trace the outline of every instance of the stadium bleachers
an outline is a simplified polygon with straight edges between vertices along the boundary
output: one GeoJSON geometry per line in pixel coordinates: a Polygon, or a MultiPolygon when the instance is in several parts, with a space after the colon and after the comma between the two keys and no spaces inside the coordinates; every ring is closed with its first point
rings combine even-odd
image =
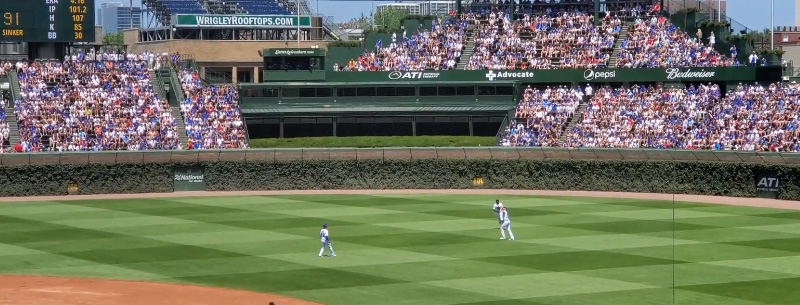
{"type": "Polygon", "coordinates": [[[701,125],[707,109],[719,101],[720,95],[719,86],[713,85],[687,88],[660,88],[637,86],[626,88],[601,88],[592,96],[586,109],[579,121],[568,133],[562,146],[569,147],[646,148],[681,149],[695,147],[701,139],[696,138],[693,132],[695,128],[701,125]]]}
{"type": "Polygon", "coordinates": [[[241,116],[238,101],[238,94],[233,85],[208,85],[203,83],[197,71],[191,70],[181,70],[179,76],[186,100],[181,102],[181,109],[184,119],[189,140],[188,149],[214,149],[237,148],[247,148],[244,122],[241,116]]]}
{"type": "Polygon", "coordinates": [[[407,39],[400,37],[394,37],[395,41],[387,41],[378,46],[376,52],[365,51],[362,55],[358,57],[358,62],[354,61],[343,67],[345,71],[391,71],[395,70],[404,71],[437,70],[445,70],[454,69],[463,49],[464,31],[467,25],[467,21],[453,18],[440,23],[434,22],[431,30],[421,30],[415,33],[409,33],[407,39]]]}
{"type": "Polygon", "coordinates": [[[734,66],[734,60],[726,57],[714,50],[712,41],[704,42],[701,38],[691,36],[670,23],[665,17],[653,17],[645,20],[639,19],[631,28],[625,40],[620,43],[617,63],[618,67],[632,68],[653,67],[707,67],[734,66]]]}
{"type": "Polygon", "coordinates": [[[9,61],[4,61],[0,62],[0,77],[4,77],[7,76],[8,72],[12,70],[14,67],[14,65],[9,61]]]}
{"type": "Polygon", "coordinates": [[[203,14],[208,13],[201,5],[198,0],[158,0],[163,7],[167,9],[170,14],[203,14]]]}
{"type": "Polygon", "coordinates": [[[235,2],[243,9],[249,14],[266,15],[282,15],[293,14],[289,9],[284,7],[276,1],[272,0],[237,0],[233,2],[235,2]]]}
{"type": "Polygon", "coordinates": [[[590,97],[585,111],[572,119],[577,122],[564,132],[564,137],[559,141],[558,133],[576,108],[577,100],[548,97],[548,90],[531,94],[526,91],[524,99],[518,104],[515,119],[505,130],[499,146],[558,146],[562,147],[682,149],[794,152],[800,152],[800,85],[792,83],[765,86],[754,84],[740,86],[730,91],[723,97],[718,86],[713,84],[673,88],[642,86],[619,88],[604,87],[599,89],[590,97]]]}
{"type": "Polygon", "coordinates": [[[587,14],[579,13],[560,14],[553,17],[549,15],[538,15],[526,16],[520,20],[510,20],[508,15],[500,12],[486,14],[486,19],[479,28],[474,52],[465,68],[469,70],[498,69],[538,69],[561,68],[593,68],[607,66],[616,37],[620,30],[621,20],[615,19],[604,21],[598,28],[592,24],[593,17],[587,14]]]}
{"type": "Polygon", "coordinates": [[[6,118],[6,110],[4,106],[0,104],[0,152],[2,152],[2,147],[3,149],[9,137],[9,131],[8,124],[6,118]]]}
{"type": "MultiPolygon", "coordinates": [[[[224,4],[238,6],[243,13],[254,15],[284,15],[293,14],[292,10],[275,0],[232,0],[228,1],[224,1],[224,4]]],[[[179,14],[202,14],[215,13],[205,9],[201,0],[146,0],[144,5],[161,8],[165,10],[166,15],[179,14]]]]}
{"type": "Polygon", "coordinates": [[[700,149],[762,151],[800,152],[800,132],[797,127],[800,123],[800,86],[796,83],[788,84],[773,84],[768,86],[754,85],[743,85],[729,92],[723,100],[712,108],[703,123],[703,128],[696,130],[696,137],[702,140],[697,145],[688,148],[700,149]]]}
{"type": "Polygon", "coordinates": [[[572,88],[562,87],[539,90],[529,87],[523,92],[523,97],[516,107],[514,120],[504,131],[504,139],[499,145],[506,146],[547,146],[552,147],[558,145],[559,136],[568,121],[578,107],[580,102],[583,98],[583,94],[580,88],[572,88]]]}
{"type": "Polygon", "coordinates": [[[100,61],[78,59],[24,62],[19,65],[19,78],[21,98],[15,101],[14,107],[19,123],[21,150],[26,152],[55,151],[143,150],[175,149],[179,146],[176,124],[167,101],[158,97],[152,87],[146,59],[133,54],[113,56],[100,61]]]}

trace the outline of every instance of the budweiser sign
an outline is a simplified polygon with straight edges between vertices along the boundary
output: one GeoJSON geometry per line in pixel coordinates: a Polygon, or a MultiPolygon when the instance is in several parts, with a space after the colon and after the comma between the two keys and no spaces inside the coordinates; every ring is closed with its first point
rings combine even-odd
{"type": "Polygon", "coordinates": [[[667,76],[665,77],[669,80],[687,78],[710,78],[714,77],[716,72],[712,71],[708,71],[702,70],[696,71],[691,69],[687,69],[683,70],[676,68],[670,68],[666,70],[667,76]]]}

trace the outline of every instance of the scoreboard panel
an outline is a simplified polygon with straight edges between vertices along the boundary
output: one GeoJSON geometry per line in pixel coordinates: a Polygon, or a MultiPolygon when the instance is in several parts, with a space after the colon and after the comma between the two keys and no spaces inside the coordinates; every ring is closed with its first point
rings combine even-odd
{"type": "Polygon", "coordinates": [[[0,0],[0,42],[95,42],[95,0],[0,0]]]}

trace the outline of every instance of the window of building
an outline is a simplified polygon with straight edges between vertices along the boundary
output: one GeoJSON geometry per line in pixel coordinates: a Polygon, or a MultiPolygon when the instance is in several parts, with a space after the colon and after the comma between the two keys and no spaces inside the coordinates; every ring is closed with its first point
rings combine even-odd
{"type": "Polygon", "coordinates": [[[788,42],[789,40],[788,35],[786,34],[782,34],[782,41],[784,42],[788,42]]]}

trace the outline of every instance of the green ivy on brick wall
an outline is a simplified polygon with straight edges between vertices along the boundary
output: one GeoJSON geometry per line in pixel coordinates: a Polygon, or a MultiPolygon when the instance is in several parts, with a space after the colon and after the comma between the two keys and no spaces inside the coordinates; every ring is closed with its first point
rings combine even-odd
{"type": "Polygon", "coordinates": [[[473,188],[472,178],[480,177],[484,180],[483,188],[512,189],[575,190],[695,194],[747,197],[754,196],[754,170],[775,170],[781,178],[781,198],[800,200],[800,166],[750,163],[667,161],[526,159],[431,159],[397,160],[364,159],[357,160],[237,161],[177,163],[10,166],[0,167],[0,196],[66,195],[69,182],[78,183],[80,194],[166,192],[172,192],[174,168],[187,166],[203,168],[207,191],[315,189],[458,189],[473,188]]]}

